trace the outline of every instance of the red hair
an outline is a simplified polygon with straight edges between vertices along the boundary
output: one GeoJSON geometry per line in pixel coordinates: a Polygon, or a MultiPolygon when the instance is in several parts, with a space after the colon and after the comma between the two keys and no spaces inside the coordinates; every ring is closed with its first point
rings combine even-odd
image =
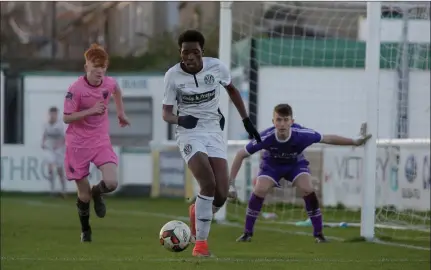
{"type": "Polygon", "coordinates": [[[84,53],[84,55],[86,62],[90,62],[96,65],[101,65],[105,66],[108,65],[109,60],[109,56],[108,54],[103,47],[97,44],[92,44],[88,50],[84,53]]]}

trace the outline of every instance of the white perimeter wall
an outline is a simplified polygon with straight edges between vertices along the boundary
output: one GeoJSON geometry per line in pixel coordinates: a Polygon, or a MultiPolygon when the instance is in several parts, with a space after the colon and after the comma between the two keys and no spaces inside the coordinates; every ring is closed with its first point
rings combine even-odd
{"type": "MultiPolygon", "coordinates": [[[[322,133],[336,133],[340,135],[351,136],[358,135],[360,124],[366,121],[366,112],[367,108],[366,97],[367,90],[365,86],[367,78],[364,70],[352,69],[297,68],[273,67],[263,67],[259,69],[258,126],[261,130],[271,125],[272,110],[276,104],[286,102],[293,105],[294,117],[297,122],[322,133]]],[[[425,71],[412,71],[410,75],[409,104],[409,138],[430,138],[430,73],[425,71]]],[[[398,79],[395,71],[381,69],[380,74],[379,101],[379,138],[392,138],[395,134],[395,126],[397,118],[396,111],[396,104],[398,89],[398,79]]]]}

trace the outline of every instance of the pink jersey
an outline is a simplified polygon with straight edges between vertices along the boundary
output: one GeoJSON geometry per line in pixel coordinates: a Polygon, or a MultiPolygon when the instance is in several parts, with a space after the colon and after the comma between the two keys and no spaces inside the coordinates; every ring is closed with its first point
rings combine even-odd
{"type": "MultiPolygon", "coordinates": [[[[105,145],[110,145],[108,110],[107,109],[103,115],[88,116],[81,120],[70,123],[67,128],[66,133],[66,146],[77,148],[94,148],[105,145]]],[[[88,109],[94,106],[99,101],[103,101],[107,107],[108,106],[111,95],[116,89],[116,81],[111,77],[104,77],[101,85],[96,87],[89,84],[85,77],[82,76],[70,86],[65,98],[64,105],[64,114],[70,114],[88,109]]]]}

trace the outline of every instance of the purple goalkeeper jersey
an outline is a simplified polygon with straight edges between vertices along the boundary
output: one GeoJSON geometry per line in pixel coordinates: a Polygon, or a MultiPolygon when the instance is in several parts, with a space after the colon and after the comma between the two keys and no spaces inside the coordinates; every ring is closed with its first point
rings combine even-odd
{"type": "Polygon", "coordinates": [[[265,150],[262,159],[262,164],[277,167],[281,165],[285,166],[302,164],[306,166],[310,163],[305,158],[303,152],[309,146],[322,140],[322,135],[319,133],[311,129],[305,128],[297,124],[293,124],[290,130],[290,134],[286,140],[281,140],[277,138],[275,127],[271,127],[261,132],[262,143],[258,143],[254,140],[246,145],[245,150],[251,155],[261,150],[265,150]]]}

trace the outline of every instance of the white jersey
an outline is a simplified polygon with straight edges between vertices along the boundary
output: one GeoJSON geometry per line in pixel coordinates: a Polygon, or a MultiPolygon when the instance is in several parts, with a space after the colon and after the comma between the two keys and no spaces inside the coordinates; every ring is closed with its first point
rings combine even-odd
{"type": "Polygon", "coordinates": [[[182,116],[187,115],[191,115],[199,119],[196,128],[189,130],[182,127],[177,127],[177,132],[182,133],[201,131],[210,132],[221,132],[220,121],[222,115],[219,106],[219,100],[221,87],[227,87],[231,82],[231,77],[227,68],[219,59],[208,57],[203,57],[203,67],[201,71],[194,75],[184,71],[179,63],[169,69],[166,73],[164,79],[165,89],[163,103],[165,105],[177,105],[178,115],[182,116]]]}
{"type": "Polygon", "coordinates": [[[65,136],[64,126],[62,122],[58,121],[52,124],[48,122],[44,126],[44,133],[45,141],[44,146],[50,150],[59,149],[64,148],[65,136]]]}

